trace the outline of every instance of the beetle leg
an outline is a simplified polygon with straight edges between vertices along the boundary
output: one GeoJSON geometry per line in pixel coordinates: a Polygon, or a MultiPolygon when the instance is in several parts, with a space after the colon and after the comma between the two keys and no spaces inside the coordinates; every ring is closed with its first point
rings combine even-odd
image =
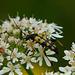
{"type": "Polygon", "coordinates": [[[47,32],[45,30],[41,35],[43,35],[47,32]]]}
{"type": "Polygon", "coordinates": [[[35,54],[34,53],[33,47],[35,43],[36,42],[31,42],[27,43],[26,47],[29,45],[31,45],[32,50],[33,54],[29,55],[31,56],[35,54]]]}
{"type": "Polygon", "coordinates": [[[46,54],[46,53],[44,49],[44,47],[42,47],[43,52],[50,63],[52,64],[52,63],[46,54]]]}
{"type": "Polygon", "coordinates": [[[45,31],[41,33],[39,33],[39,35],[43,35],[47,32],[45,31]]]}
{"type": "MultiPolygon", "coordinates": [[[[46,31],[44,31],[41,35],[47,34],[46,33],[46,31]]],[[[47,35],[44,36],[47,38],[47,35]]]]}
{"type": "Polygon", "coordinates": [[[34,51],[33,47],[35,43],[36,42],[32,42],[31,46],[33,54],[30,56],[34,55],[34,51]]]}
{"type": "Polygon", "coordinates": [[[29,44],[30,46],[32,42],[28,42],[26,45],[26,49],[29,44]]]}
{"type": "Polygon", "coordinates": [[[42,47],[43,52],[48,60],[51,64],[53,66],[54,72],[55,70],[55,69],[52,62],[50,60],[46,54],[45,49],[44,51],[44,47],[42,47]]]}
{"type": "Polygon", "coordinates": [[[31,48],[32,48],[33,55],[32,53],[30,56],[34,55],[34,51],[32,46],[31,48]]]}

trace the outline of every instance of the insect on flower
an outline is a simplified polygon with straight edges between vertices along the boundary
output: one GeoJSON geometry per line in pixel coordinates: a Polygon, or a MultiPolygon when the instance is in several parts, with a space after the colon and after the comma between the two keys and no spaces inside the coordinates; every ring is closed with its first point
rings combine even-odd
{"type": "Polygon", "coordinates": [[[15,21],[14,20],[13,18],[14,24],[15,22],[15,24],[21,31],[24,35],[26,37],[24,39],[28,40],[31,39],[34,41],[32,42],[31,42],[27,43],[26,47],[27,46],[31,44],[32,44],[32,49],[33,53],[32,56],[34,53],[33,47],[35,43],[33,43],[35,40],[37,44],[38,42],[41,46],[42,44],[42,49],[45,55],[50,62],[51,64],[51,62],[46,54],[45,50],[44,49],[45,46],[49,48],[57,54],[59,53],[58,50],[58,49],[54,43],[52,43],[56,41],[64,48],[66,48],[62,45],[64,44],[61,44],[58,40],[54,39],[49,40],[46,35],[43,35],[47,32],[44,32],[39,34],[35,33],[35,32],[34,30],[34,34],[27,35],[24,33],[22,31],[17,25],[15,21]]]}

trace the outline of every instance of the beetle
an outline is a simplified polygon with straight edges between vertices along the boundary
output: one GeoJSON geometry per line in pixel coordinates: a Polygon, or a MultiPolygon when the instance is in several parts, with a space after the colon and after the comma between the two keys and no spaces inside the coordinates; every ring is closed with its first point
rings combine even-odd
{"type": "Polygon", "coordinates": [[[54,43],[53,44],[52,40],[50,40],[44,36],[37,34],[30,34],[32,35],[27,35],[26,38],[26,40],[32,39],[34,43],[35,40],[37,44],[38,43],[44,47],[45,46],[49,48],[54,51],[54,52],[58,54],[58,49],[54,43]]]}
{"type": "Polygon", "coordinates": [[[35,40],[37,44],[38,43],[44,47],[45,46],[49,48],[57,54],[59,53],[58,50],[58,49],[54,43],[52,43],[56,41],[65,49],[66,49],[58,40],[54,39],[49,40],[46,36],[43,36],[44,32],[41,34],[36,34],[38,33],[29,35],[26,36],[26,40],[32,39],[34,43],[35,40]]]}

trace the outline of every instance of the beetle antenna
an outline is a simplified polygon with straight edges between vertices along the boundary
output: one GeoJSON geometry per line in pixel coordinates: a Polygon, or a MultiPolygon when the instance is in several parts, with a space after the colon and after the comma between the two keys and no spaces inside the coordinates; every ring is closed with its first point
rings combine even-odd
{"type": "Polygon", "coordinates": [[[17,25],[14,19],[13,20],[16,26],[20,29],[17,25]]]}
{"type": "MultiPolygon", "coordinates": [[[[17,25],[14,19],[13,20],[14,24],[22,31],[17,25]]],[[[23,32],[23,33],[25,36],[27,35],[23,32]]]]}

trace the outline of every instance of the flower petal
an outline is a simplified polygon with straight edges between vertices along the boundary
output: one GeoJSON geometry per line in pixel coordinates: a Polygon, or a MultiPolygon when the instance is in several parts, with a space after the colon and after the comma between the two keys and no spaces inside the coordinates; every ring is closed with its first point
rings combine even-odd
{"type": "Polygon", "coordinates": [[[62,72],[66,72],[64,67],[59,67],[59,70],[62,72]]]}
{"type": "Polygon", "coordinates": [[[6,57],[8,61],[9,60],[11,59],[11,56],[8,56],[6,57]]]}
{"type": "Polygon", "coordinates": [[[21,69],[15,69],[15,72],[19,75],[23,75],[23,73],[19,70],[21,69]]]}
{"type": "Polygon", "coordinates": [[[51,35],[57,38],[62,38],[64,37],[58,34],[53,34],[51,35]]]}
{"type": "Polygon", "coordinates": [[[18,48],[14,48],[13,52],[16,53],[18,52],[18,48]]]}
{"type": "Polygon", "coordinates": [[[47,58],[46,57],[45,55],[44,58],[44,59],[48,67],[49,66],[50,68],[51,64],[47,58]]]}
{"type": "Polygon", "coordinates": [[[14,75],[14,72],[10,72],[9,75],[14,75]]]}
{"type": "Polygon", "coordinates": [[[58,60],[56,58],[52,57],[48,57],[51,61],[58,62],[58,60]]]}
{"type": "Polygon", "coordinates": [[[46,52],[47,55],[51,55],[55,54],[55,52],[50,50],[49,48],[46,52]]]}
{"type": "Polygon", "coordinates": [[[17,58],[13,58],[13,62],[14,64],[17,60],[18,63],[18,59],[17,58]]]}
{"type": "Polygon", "coordinates": [[[21,68],[21,66],[22,65],[19,64],[15,65],[15,68],[21,68]]]}
{"type": "Polygon", "coordinates": [[[10,71],[11,70],[7,67],[3,67],[3,68],[4,69],[0,70],[0,74],[3,74],[10,71]]]}
{"type": "Polygon", "coordinates": [[[18,58],[22,57],[23,53],[20,53],[20,52],[16,54],[17,59],[18,58]]]}
{"type": "Polygon", "coordinates": [[[29,69],[29,64],[27,62],[26,67],[26,69],[29,69]]]}
{"type": "Polygon", "coordinates": [[[7,64],[8,67],[11,67],[12,63],[9,61],[7,64]]]}
{"type": "Polygon", "coordinates": [[[35,58],[31,58],[31,62],[35,62],[36,63],[38,61],[34,60],[37,58],[33,57],[35,58]]]}
{"type": "Polygon", "coordinates": [[[42,65],[43,58],[41,57],[39,57],[40,61],[39,59],[39,66],[43,66],[42,65]]]}
{"type": "Polygon", "coordinates": [[[30,62],[28,62],[27,65],[26,69],[29,69],[29,67],[33,69],[34,68],[30,62]]]}

